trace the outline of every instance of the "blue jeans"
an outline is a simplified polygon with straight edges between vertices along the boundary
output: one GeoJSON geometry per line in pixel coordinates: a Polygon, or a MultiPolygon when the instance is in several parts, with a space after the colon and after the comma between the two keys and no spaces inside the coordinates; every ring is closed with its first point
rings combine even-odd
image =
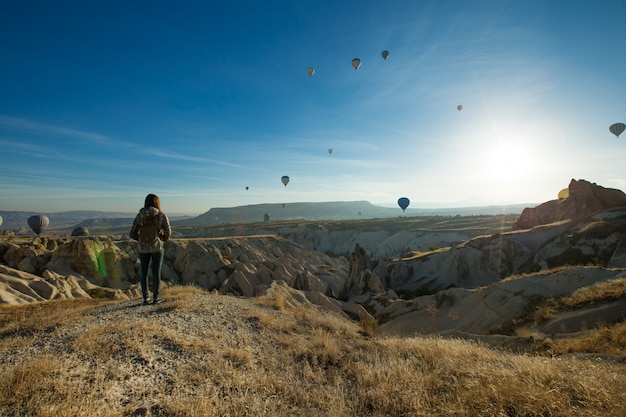
{"type": "Polygon", "coordinates": [[[156,299],[159,297],[159,292],[161,276],[161,271],[164,255],[164,251],[163,249],[159,251],[151,253],[139,253],[139,257],[141,264],[141,287],[144,300],[148,298],[148,283],[147,278],[150,265],[151,263],[152,277],[152,286],[153,298],[156,299]]]}

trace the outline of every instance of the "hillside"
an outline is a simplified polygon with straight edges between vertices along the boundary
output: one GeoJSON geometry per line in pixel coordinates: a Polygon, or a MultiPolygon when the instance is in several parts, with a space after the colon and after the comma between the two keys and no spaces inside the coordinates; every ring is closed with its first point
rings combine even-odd
{"type": "MultiPolygon", "coordinates": [[[[59,416],[203,416],[375,416],[535,416],[590,417],[626,415],[626,367],[619,363],[562,356],[517,354],[490,349],[480,344],[456,339],[373,337],[366,323],[360,325],[303,302],[288,301],[278,287],[259,299],[246,299],[213,293],[190,287],[170,287],[164,292],[167,302],[159,306],[143,306],[137,301],[61,300],[17,306],[0,306],[0,415],[59,416]]],[[[587,342],[599,346],[597,339],[587,342]]]]}
{"type": "Polygon", "coordinates": [[[90,219],[117,220],[121,218],[131,219],[135,215],[131,213],[86,210],[82,211],[68,211],[49,213],[45,213],[25,211],[0,211],[3,220],[0,228],[4,230],[12,230],[17,233],[24,234],[33,234],[27,222],[30,216],[42,214],[46,215],[50,219],[49,231],[65,232],[69,234],[73,228],[82,222],[89,221],[90,219]]]}
{"type": "Polygon", "coordinates": [[[301,202],[282,204],[261,204],[227,208],[213,208],[194,219],[182,220],[174,224],[181,226],[260,222],[268,220],[273,221],[307,220],[311,221],[330,220],[352,220],[412,216],[457,216],[512,214],[519,214],[527,205],[519,204],[515,205],[447,208],[432,209],[408,208],[403,212],[397,207],[392,208],[377,206],[365,201],[354,201],[350,202],[301,202]]]}
{"type": "MultiPolygon", "coordinates": [[[[291,203],[283,205],[279,204],[263,204],[223,208],[214,208],[196,217],[170,215],[170,220],[174,230],[200,226],[204,227],[266,222],[266,213],[268,222],[355,220],[369,220],[379,218],[396,218],[420,216],[459,216],[520,214],[527,205],[516,205],[423,209],[408,208],[404,214],[399,208],[392,208],[376,206],[366,201],[351,202],[291,203]]],[[[25,236],[35,236],[26,222],[29,216],[43,214],[49,218],[50,223],[43,235],[70,235],[74,228],[79,227],[87,228],[91,235],[127,234],[136,213],[89,211],[73,211],[49,213],[40,213],[20,211],[0,211],[3,221],[0,227],[5,235],[9,230],[14,234],[25,236]]]]}

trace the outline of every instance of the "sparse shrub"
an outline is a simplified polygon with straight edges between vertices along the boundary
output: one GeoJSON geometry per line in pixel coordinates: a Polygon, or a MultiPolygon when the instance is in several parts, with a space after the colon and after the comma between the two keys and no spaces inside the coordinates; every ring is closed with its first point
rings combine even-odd
{"type": "Polygon", "coordinates": [[[375,335],[378,327],[378,320],[374,319],[370,319],[368,320],[363,320],[359,321],[359,323],[363,331],[366,335],[371,336],[375,335]]]}
{"type": "Polygon", "coordinates": [[[264,305],[270,306],[280,311],[284,311],[287,307],[287,300],[288,296],[283,290],[272,288],[268,294],[258,297],[254,300],[257,302],[264,305]]]}
{"type": "Polygon", "coordinates": [[[274,295],[274,307],[280,311],[284,311],[286,308],[287,295],[286,294],[281,292],[274,295]]]}
{"type": "Polygon", "coordinates": [[[551,319],[554,318],[557,310],[553,304],[552,300],[548,300],[546,305],[541,305],[543,306],[538,307],[533,316],[533,320],[535,324],[539,324],[551,319]]]}
{"type": "Polygon", "coordinates": [[[559,355],[571,353],[589,353],[614,355],[622,360],[626,360],[626,321],[608,326],[601,326],[587,331],[575,337],[551,341],[549,348],[551,354],[559,355]]]}

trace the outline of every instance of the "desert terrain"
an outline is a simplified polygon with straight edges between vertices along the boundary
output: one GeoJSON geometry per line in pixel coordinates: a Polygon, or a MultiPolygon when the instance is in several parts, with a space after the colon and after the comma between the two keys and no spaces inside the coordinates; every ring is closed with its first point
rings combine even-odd
{"type": "Polygon", "coordinates": [[[298,220],[220,225],[178,225],[166,246],[163,273],[165,305],[141,307],[138,288],[139,266],[135,244],[124,234],[5,236],[0,241],[0,273],[2,390],[0,415],[118,415],[122,416],[269,415],[460,415],[518,416],[525,415],[626,415],[626,346],[624,318],[626,307],[626,196],[588,182],[571,180],[569,199],[552,201],[524,211],[521,215],[423,216],[386,219],[323,221],[298,220]]]}

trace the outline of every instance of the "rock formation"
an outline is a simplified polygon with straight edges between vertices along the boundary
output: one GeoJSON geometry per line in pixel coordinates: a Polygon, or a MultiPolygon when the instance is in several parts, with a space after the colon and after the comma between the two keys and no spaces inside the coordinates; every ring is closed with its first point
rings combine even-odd
{"type": "MultiPolygon", "coordinates": [[[[163,281],[175,284],[190,284],[224,293],[249,297],[261,294],[276,281],[283,281],[292,287],[307,291],[319,292],[337,297],[347,275],[348,262],[343,258],[335,258],[307,249],[279,237],[265,236],[260,237],[203,240],[171,239],[165,246],[165,258],[162,273],[163,281]]],[[[59,239],[39,238],[21,243],[9,242],[0,242],[0,256],[4,264],[11,269],[29,274],[28,278],[50,274],[66,277],[73,276],[82,278],[91,285],[124,292],[137,287],[140,267],[135,242],[126,239],[114,240],[92,237],[77,239],[59,239]]],[[[30,296],[23,300],[33,301],[30,296]]]]}
{"type": "MultiPolygon", "coordinates": [[[[420,297],[410,301],[398,300],[394,303],[368,303],[368,311],[376,317],[388,318],[378,329],[381,334],[391,335],[426,334],[453,330],[476,334],[488,334],[498,330],[501,326],[521,316],[525,308],[543,298],[554,297],[570,294],[580,288],[615,279],[623,279],[626,275],[624,271],[610,271],[603,268],[585,268],[579,267],[548,274],[532,275],[513,280],[508,280],[474,290],[454,288],[431,295],[420,297]]],[[[576,320],[577,324],[568,331],[579,331],[595,323],[621,322],[624,318],[623,313],[626,303],[625,299],[608,309],[599,309],[594,306],[580,307],[576,312],[584,320],[576,320]]],[[[556,328],[554,333],[561,333],[566,331],[554,323],[563,323],[562,317],[556,317],[539,326],[544,330],[550,327],[556,328]]]]}
{"type": "Polygon", "coordinates": [[[136,288],[122,291],[94,285],[83,277],[74,275],[63,276],[47,270],[40,276],[9,267],[5,265],[0,265],[0,304],[15,304],[73,298],[95,298],[128,299],[139,297],[140,293],[136,288]]]}
{"type": "Polygon", "coordinates": [[[372,294],[384,293],[386,291],[379,278],[372,269],[372,262],[361,246],[357,244],[351,258],[348,277],[340,293],[340,298],[344,300],[354,299],[355,297],[368,296],[372,294]]]}
{"type": "MultiPolygon", "coordinates": [[[[360,233],[369,233],[371,247],[399,247],[393,241],[407,242],[415,237],[401,231],[368,230],[360,223],[357,230],[337,233],[315,234],[294,227],[289,231],[299,243],[271,234],[243,237],[172,239],[166,243],[163,276],[165,284],[188,284],[230,295],[252,297],[274,293],[286,297],[286,304],[311,303],[353,319],[378,322],[381,333],[396,334],[441,332],[490,333],[523,314],[539,298],[568,294],[582,287],[615,279],[626,279],[623,269],[626,264],[626,208],[619,209],[624,195],[580,180],[570,183],[570,198],[557,202],[557,212],[549,214],[549,202],[528,213],[521,223],[532,218],[548,221],[546,225],[478,236],[453,243],[447,247],[434,247],[428,252],[410,251],[403,257],[376,259],[368,249],[351,238],[360,233]],[[354,245],[349,260],[312,250],[301,241],[319,248],[325,239],[346,239],[354,245]]],[[[0,303],[23,303],[75,297],[138,298],[139,264],[135,241],[125,238],[91,236],[74,238],[8,238],[0,241],[0,303]]],[[[581,311],[588,323],[618,320],[624,305],[618,303],[581,311]]],[[[554,332],[559,328],[576,329],[572,318],[563,317],[544,325],[543,330],[554,332]]],[[[425,230],[420,238],[429,239],[425,230]]]]}
{"type": "Polygon", "coordinates": [[[593,214],[601,211],[626,205],[626,195],[621,190],[606,188],[584,180],[577,181],[572,179],[568,187],[569,195],[566,199],[553,200],[543,203],[536,207],[524,209],[518,220],[513,226],[513,230],[528,229],[540,225],[554,223],[562,220],[573,219],[593,214]]]}

